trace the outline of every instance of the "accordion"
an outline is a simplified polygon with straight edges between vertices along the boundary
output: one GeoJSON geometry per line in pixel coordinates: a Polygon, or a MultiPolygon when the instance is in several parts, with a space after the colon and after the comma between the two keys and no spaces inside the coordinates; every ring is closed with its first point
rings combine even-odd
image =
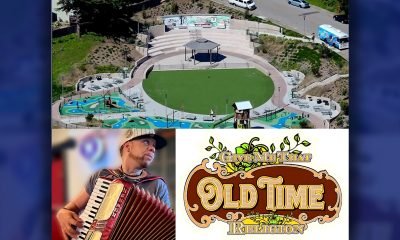
{"type": "Polygon", "coordinates": [[[146,191],[136,186],[121,179],[111,180],[103,178],[98,178],[95,185],[94,189],[86,206],[80,217],[84,222],[82,228],[78,229],[80,235],[74,240],[119,240],[148,239],[152,240],[159,239],[175,239],[175,214],[169,207],[160,200],[146,191]]]}

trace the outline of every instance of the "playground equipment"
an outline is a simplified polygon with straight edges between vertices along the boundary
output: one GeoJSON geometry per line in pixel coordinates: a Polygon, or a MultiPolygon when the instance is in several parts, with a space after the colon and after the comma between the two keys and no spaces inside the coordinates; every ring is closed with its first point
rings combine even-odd
{"type": "Polygon", "coordinates": [[[107,99],[107,94],[105,94],[104,97],[104,106],[110,108],[120,108],[122,107],[118,106],[116,102],[114,101],[112,101],[111,96],[110,94],[107,99]]]}
{"type": "Polygon", "coordinates": [[[234,109],[235,113],[234,114],[234,128],[250,128],[250,110],[253,108],[250,102],[251,101],[244,101],[240,102],[236,102],[232,105],[234,109]]]}

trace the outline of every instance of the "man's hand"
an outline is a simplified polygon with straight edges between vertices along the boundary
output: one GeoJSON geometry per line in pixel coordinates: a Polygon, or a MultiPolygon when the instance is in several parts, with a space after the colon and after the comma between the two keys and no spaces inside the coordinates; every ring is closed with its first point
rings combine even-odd
{"type": "Polygon", "coordinates": [[[76,238],[78,236],[79,232],[74,229],[73,226],[75,226],[79,228],[83,227],[83,220],[79,218],[77,214],[74,212],[70,210],[63,208],[58,211],[57,216],[56,216],[60,225],[62,232],[64,240],[68,240],[68,236],[72,238],[76,238]]]}

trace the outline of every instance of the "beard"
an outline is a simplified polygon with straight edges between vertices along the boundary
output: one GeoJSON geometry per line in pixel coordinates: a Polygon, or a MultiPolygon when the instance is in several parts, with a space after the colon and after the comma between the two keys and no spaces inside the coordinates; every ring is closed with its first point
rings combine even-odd
{"type": "Polygon", "coordinates": [[[142,154],[144,155],[138,155],[131,153],[130,156],[131,161],[135,161],[140,169],[146,168],[152,163],[154,159],[154,155],[150,156],[152,155],[142,154]]]}

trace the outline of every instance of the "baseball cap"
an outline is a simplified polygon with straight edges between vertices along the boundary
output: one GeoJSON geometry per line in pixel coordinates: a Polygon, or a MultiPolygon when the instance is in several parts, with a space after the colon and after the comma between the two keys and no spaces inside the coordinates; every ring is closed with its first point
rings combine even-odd
{"type": "Polygon", "coordinates": [[[153,138],[156,142],[156,149],[160,149],[164,147],[167,143],[165,139],[162,137],[156,134],[155,133],[154,129],[125,129],[122,131],[122,135],[120,139],[119,146],[120,147],[125,143],[128,141],[141,139],[146,138],[153,138]]]}

